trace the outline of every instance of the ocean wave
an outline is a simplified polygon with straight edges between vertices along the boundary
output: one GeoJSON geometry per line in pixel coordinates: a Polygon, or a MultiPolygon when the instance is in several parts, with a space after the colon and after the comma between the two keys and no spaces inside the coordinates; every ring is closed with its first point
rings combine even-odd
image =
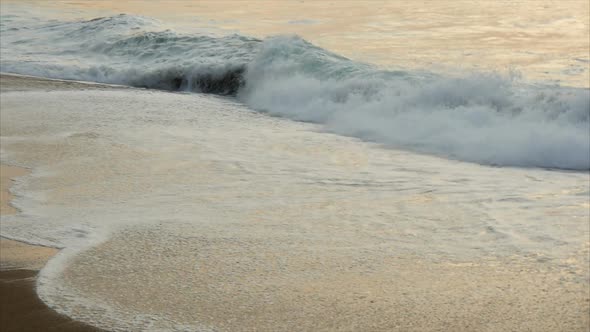
{"type": "Polygon", "coordinates": [[[329,131],[380,143],[386,146],[489,165],[556,168],[582,170],[590,170],[590,90],[528,83],[522,81],[517,75],[492,73],[476,73],[445,75],[413,70],[382,70],[368,64],[356,62],[316,46],[296,36],[276,36],[262,40],[234,34],[220,37],[181,34],[162,28],[156,20],[130,15],[117,16],[70,22],[28,22],[23,18],[11,17],[2,23],[2,50],[1,71],[55,78],[93,81],[151,88],[232,95],[252,108],[274,115],[321,124],[329,131]]]}

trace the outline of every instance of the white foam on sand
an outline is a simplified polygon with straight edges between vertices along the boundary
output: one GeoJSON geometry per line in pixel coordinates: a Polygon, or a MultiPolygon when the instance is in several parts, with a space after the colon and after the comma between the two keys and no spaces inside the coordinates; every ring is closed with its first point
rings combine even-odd
{"type": "MultiPolygon", "coordinates": [[[[275,301],[298,284],[297,280],[327,280],[352,269],[362,275],[380,272],[395,257],[414,257],[431,262],[505,260],[516,257],[549,269],[558,266],[569,273],[568,282],[579,283],[587,279],[583,256],[588,247],[588,173],[530,169],[494,168],[383,148],[346,137],[317,132],[317,126],[267,116],[251,111],[232,99],[203,95],[140,90],[88,91],[54,91],[2,92],[1,117],[3,159],[29,167],[34,171],[15,185],[16,204],[24,213],[2,219],[2,236],[64,248],[41,272],[38,291],[43,301],[66,315],[111,330],[208,330],[234,326],[251,314],[237,315],[275,301]],[[218,316],[227,317],[227,322],[211,319],[218,316]]],[[[290,314],[293,322],[311,320],[297,315],[294,307],[275,315],[290,314]]],[[[258,321],[256,327],[271,323],[258,321]]]]}

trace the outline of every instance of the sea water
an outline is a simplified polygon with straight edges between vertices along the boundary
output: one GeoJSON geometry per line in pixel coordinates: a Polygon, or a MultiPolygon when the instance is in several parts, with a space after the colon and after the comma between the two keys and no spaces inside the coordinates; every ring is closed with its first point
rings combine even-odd
{"type": "MultiPolygon", "coordinates": [[[[2,72],[146,87],[154,90],[105,88],[69,91],[56,85],[48,91],[11,91],[2,93],[2,161],[32,167],[32,175],[20,179],[15,188],[18,215],[2,218],[2,236],[65,249],[41,271],[38,291],[43,300],[62,313],[111,330],[211,330],[249,326],[292,329],[312,320],[316,312],[331,312],[320,303],[343,305],[357,296],[347,291],[375,289],[374,281],[383,292],[411,278],[391,266],[470,264],[474,266],[515,266],[522,271],[558,271],[563,285],[588,284],[589,217],[589,90],[575,78],[587,75],[587,57],[576,55],[574,72],[551,76],[564,82],[571,76],[570,87],[486,70],[454,73],[400,61],[402,69],[352,60],[297,36],[258,36],[263,27],[227,19],[204,26],[203,17],[185,18],[174,31],[163,13],[161,19],[129,14],[87,17],[101,8],[37,7],[2,3],[2,72]],[[223,34],[225,28],[242,24],[248,34],[223,34]],[[321,298],[322,291],[335,298],[321,298]]],[[[559,12],[571,26],[588,26],[582,13],[560,7],[559,12]]],[[[321,18],[293,16],[284,21],[287,27],[316,26],[321,18]]],[[[413,21],[436,27],[437,16],[413,21]]],[[[358,310],[373,319],[365,305],[358,310]]],[[[356,55],[363,60],[369,50],[356,55]]]]}
{"type": "MultiPolygon", "coordinates": [[[[576,87],[559,86],[553,81],[532,81],[520,78],[518,63],[495,62],[482,70],[433,71],[435,67],[426,64],[417,69],[402,61],[396,62],[396,53],[390,53],[390,60],[398,69],[390,69],[352,60],[295,35],[279,35],[260,38],[238,33],[217,35],[204,32],[178,32],[154,18],[125,14],[81,20],[69,19],[57,20],[42,16],[42,8],[23,7],[9,3],[3,6],[1,71],[55,78],[122,84],[161,89],[235,95],[237,99],[255,110],[292,119],[323,124],[324,130],[380,143],[392,147],[488,165],[538,167],[583,170],[590,169],[590,144],[588,139],[590,99],[588,87],[589,46],[587,39],[588,17],[584,15],[584,3],[568,2],[565,9],[549,13],[552,2],[539,15],[548,21],[544,25],[532,19],[521,34],[541,34],[522,43],[550,43],[561,50],[544,53],[540,56],[552,58],[571,57],[567,73],[554,74],[557,80],[576,87]],[[566,9],[571,10],[567,20],[580,36],[567,45],[563,39],[546,38],[546,30],[557,31],[556,23],[566,9]]],[[[406,27],[400,31],[408,43],[417,39],[411,33],[431,30],[406,27]]],[[[491,25],[482,35],[472,36],[472,42],[480,43],[496,34],[488,31],[501,28],[491,25]]],[[[509,44],[500,49],[487,52],[517,58],[521,50],[506,50],[509,44]]],[[[361,31],[358,36],[389,41],[388,35],[361,31]]],[[[392,18],[382,17],[371,24],[401,20],[392,8],[392,18]]],[[[454,38],[466,38],[464,28],[458,27],[450,34],[454,38]]],[[[521,66],[535,79],[538,69],[521,66]]],[[[490,12],[490,16],[497,7],[476,7],[490,12]]],[[[414,19],[436,24],[417,15],[414,19]]],[[[422,5],[413,10],[427,10],[422,5]]],[[[439,24],[449,24],[447,17],[439,24]]],[[[436,6],[431,11],[441,10],[436,6]]]]}

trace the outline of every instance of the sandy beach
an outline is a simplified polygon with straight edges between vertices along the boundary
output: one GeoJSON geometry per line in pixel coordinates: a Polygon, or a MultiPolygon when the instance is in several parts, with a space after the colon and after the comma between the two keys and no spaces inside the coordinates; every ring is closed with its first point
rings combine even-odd
{"type": "MultiPolygon", "coordinates": [[[[43,267],[47,260],[57,252],[57,249],[37,246],[33,246],[23,243],[2,238],[0,238],[0,261],[2,270],[25,269],[38,270],[43,267]]],[[[10,203],[12,196],[9,190],[11,184],[14,178],[28,174],[27,169],[12,166],[0,165],[1,182],[0,201],[0,215],[4,216],[16,213],[18,213],[17,209],[13,207],[10,203]]]]}
{"type": "MultiPolygon", "coordinates": [[[[342,228],[338,210],[355,213],[349,202],[338,207],[338,199],[325,203],[310,202],[303,205],[307,211],[321,209],[320,224],[313,220],[296,227],[294,223],[302,221],[301,208],[272,211],[254,210],[243,215],[245,219],[227,224],[201,224],[198,235],[188,235],[195,227],[168,229],[158,224],[122,231],[101,244],[75,256],[63,272],[63,282],[88,298],[108,303],[116,308],[128,308],[129,312],[165,313],[168,320],[189,324],[195,321],[221,331],[328,331],[344,330],[389,331],[587,331],[590,324],[589,288],[587,281],[587,247],[560,263],[545,264],[540,256],[497,258],[493,257],[453,259],[421,257],[407,252],[389,251],[389,240],[380,242],[384,249],[369,247],[364,238],[379,242],[391,231],[378,224],[375,237],[371,228],[338,231],[339,237],[331,237],[334,231],[342,228]],[[136,261],[145,259],[151,263],[138,265],[136,261]],[[567,264],[574,264],[575,268],[562,268],[567,264]]],[[[63,331],[90,331],[89,327],[75,323],[45,307],[33,291],[36,272],[57,250],[2,239],[2,331],[46,330],[63,331]]],[[[82,193],[95,200],[101,200],[101,180],[128,172],[147,172],[150,179],[173,183],[179,180],[166,174],[185,165],[160,163],[148,153],[134,151],[132,155],[138,165],[149,159],[153,168],[147,170],[130,163],[85,168],[50,176],[44,181],[52,190],[51,198],[55,204],[65,204],[82,193]],[[86,187],[67,181],[74,177],[86,179],[97,177],[96,185],[86,187]]],[[[68,91],[70,97],[88,90],[114,89],[102,86],[2,75],[2,91],[68,91]]],[[[26,145],[11,142],[10,151],[19,146],[40,153],[31,160],[38,164],[59,162],[50,154],[43,154],[46,147],[67,156],[67,150],[76,144],[75,139],[83,139],[84,144],[93,144],[98,134],[68,134],[68,145],[48,147],[36,142],[26,145]]],[[[2,165],[2,211],[4,215],[17,212],[10,206],[9,179],[27,174],[25,169],[2,165]]],[[[403,199],[403,208],[427,209],[437,198],[429,195],[414,195],[403,199]]],[[[122,184],[114,194],[124,201],[150,187],[129,188],[122,184]]],[[[193,202],[206,202],[204,207],[214,206],[229,196],[215,195],[211,186],[205,200],[194,196],[193,202]]],[[[334,157],[334,168],[355,169],[360,161],[334,157]]],[[[158,98],[191,98],[150,91],[134,92],[144,99],[155,93],[158,98]]],[[[238,174],[239,168],[233,166],[202,181],[238,174]]],[[[79,316],[90,321],[105,323],[102,311],[95,310],[91,316],[79,316]]],[[[115,144],[116,150],[108,156],[126,153],[129,147],[115,144]]],[[[238,206],[243,198],[239,197],[231,203],[238,206]]],[[[370,203],[361,203],[359,208],[368,207],[370,203]]],[[[194,164],[187,168],[194,174],[194,164]]]]}
{"type": "MultiPolygon", "coordinates": [[[[3,238],[0,238],[0,331],[65,331],[72,332],[95,331],[99,330],[78,322],[73,321],[49,308],[38,298],[36,291],[36,277],[39,271],[51,257],[57,253],[58,249],[32,245],[3,238]]],[[[10,203],[12,196],[9,189],[13,179],[28,174],[27,169],[6,165],[0,165],[0,217],[19,212],[10,203]]]]}
{"type": "Polygon", "coordinates": [[[408,1],[186,0],[80,1],[0,0],[0,331],[261,332],[337,331],[462,332],[590,332],[590,3],[586,0],[471,1],[467,0],[408,1]]]}

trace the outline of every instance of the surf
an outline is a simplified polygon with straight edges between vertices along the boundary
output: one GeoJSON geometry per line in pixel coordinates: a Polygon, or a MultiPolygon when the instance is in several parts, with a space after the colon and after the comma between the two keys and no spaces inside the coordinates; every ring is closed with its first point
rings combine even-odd
{"type": "Polygon", "coordinates": [[[226,95],[234,97],[251,108],[271,115],[320,124],[327,131],[378,143],[385,147],[401,149],[487,165],[590,170],[590,90],[525,81],[513,72],[505,74],[489,72],[438,74],[424,70],[385,70],[369,64],[354,61],[319,47],[297,36],[276,36],[260,39],[236,34],[217,36],[178,33],[164,28],[156,19],[122,14],[88,20],[70,21],[33,22],[30,18],[13,15],[3,20],[1,72],[5,72],[61,79],[89,81],[165,90],[226,95]]]}

